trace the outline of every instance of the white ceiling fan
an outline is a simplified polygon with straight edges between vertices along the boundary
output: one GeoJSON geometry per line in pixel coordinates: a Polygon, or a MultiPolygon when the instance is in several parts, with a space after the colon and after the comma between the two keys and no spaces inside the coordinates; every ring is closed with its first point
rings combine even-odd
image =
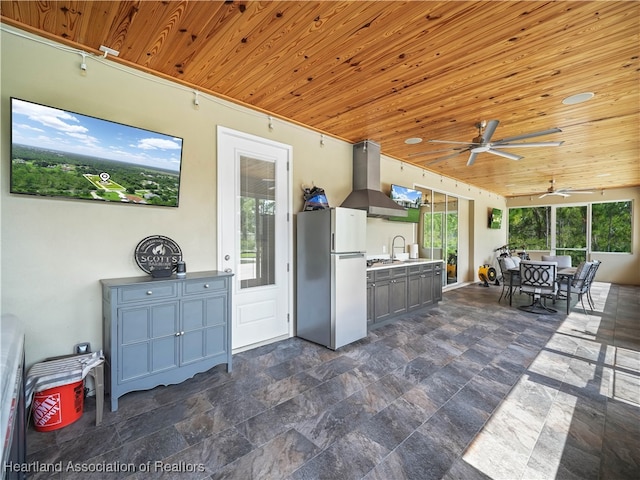
{"type": "MultiPolygon", "coordinates": [[[[476,123],[475,126],[478,130],[478,136],[474,138],[471,142],[439,140],[429,140],[430,143],[440,143],[466,145],[463,147],[452,148],[457,152],[437,159],[428,163],[431,164],[452,158],[465,152],[469,151],[470,155],[466,165],[471,167],[479,153],[488,153],[504,157],[513,160],[521,160],[523,156],[513,154],[502,150],[504,148],[547,147],[563,145],[563,141],[517,143],[518,141],[559,132],[563,131],[558,128],[554,128],[542,131],[524,134],[493,141],[491,139],[499,123],[499,120],[491,120],[488,122],[484,121],[476,123]]],[[[409,156],[417,156],[435,152],[420,152],[409,156]]]]}
{"type": "Polygon", "coordinates": [[[589,194],[593,193],[592,191],[582,190],[574,190],[569,187],[560,189],[555,189],[555,180],[553,179],[549,181],[551,184],[546,193],[541,194],[538,198],[543,198],[547,196],[557,196],[568,197],[572,194],[589,194]]]}

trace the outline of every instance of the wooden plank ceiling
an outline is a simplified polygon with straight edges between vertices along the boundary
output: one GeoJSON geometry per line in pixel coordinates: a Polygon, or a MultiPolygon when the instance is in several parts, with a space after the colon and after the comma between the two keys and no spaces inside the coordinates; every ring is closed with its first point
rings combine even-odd
{"type": "Polygon", "coordinates": [[[508,197],[545,192],[553,178],[557,188],[598,189],[640,185],[639,109],[640,1],[487,2],[373,1],[161,1],[0,1],[3,22],[96,54],[101,44],[121,52],[112,60],[167,77],[207,93],[221,96],[351,142],[371,139],[381,144],[383,154],[508,197]],[[565,141],[560,147],[503,149],[525,157],[517,161],[481,152],[472,166],[466,166],[469,152],[454,150],[468,145],[428,143],[429,138],[468,142],[478,135],[477,122],[499,119],[493,140],[559,127],[563,131],[525,141],[565,141]],[[574,105],[563,105],[564,97],[584,92],[594,92],[592,100],[574,105]],[[404,141],[413,136],[424,141],[410,146],[404,141]],[[433,162],[455,152],[451,159],[433,162]]]}

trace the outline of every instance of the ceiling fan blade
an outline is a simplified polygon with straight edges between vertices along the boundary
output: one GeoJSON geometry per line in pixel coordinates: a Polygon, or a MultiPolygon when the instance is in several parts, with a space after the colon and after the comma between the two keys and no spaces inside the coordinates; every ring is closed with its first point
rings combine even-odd
{"type": "Polygon", "coordinates": [[[407,155],[407,157],[413,157],[427,155],[431,154],[449,152],[462,150],[462,147],[451,147],[453,148],[435,150],[418,152],[412,153],[407,155]]]}
{"type": "Polygon", "coordinates": [[[455,153],[441,157],[426,163],[423,163],[423,165],[430,165],[449,159],[459,155],[464,152],[470,150],[467,148],[455,153]]]}
{"type": "Polygon", "coordinates": [[[548,147],[561,146],[565,141],[556,141],[554,142],[540,142],[518,143],[511,143],[495,142],[491,142],[492,148],[513,148],[536,147],[548,147]]]}
{"type": "Polygon", "coordinates": [[[525,157],[505,152],[491,148],[487,150],[487,153],[491,153],[506,158],[513,160],[520,160],[525,157]]]}
{"type": "Polygon", "coordinates": [[[502,143],[514,141],[527,139],[550,134],[562,132],[562,130],[558,128],[554,128],[546,130],[510,137],[505,138],[492,143],[502,143]]]}
{"type": "Polygon", "coordinates": [[[567,193],[566,193],[559,191],[554,191],[552,192],[548,192],[541,195],[537,198],[543,198],[547,196],[559,196],[566,197],[564,198],[571,196],[567,193]]]}
{"type": "Polygon", "coordinates": [[[467,162],[467,166],[469,166],[473,165],[477,156],[477,153],[475,152],[471,152],[469,158],[467,162]]]}
{"type": "Polygon", "coordinates": [[[436,143],[455,144],[472,145],[476,144],[472,142],[456,141],[436,140],[428,140],[429,143],[436,143]]]}
{"type": "Polygon", "coordinates": [[[484,143],[488,143],[493,135],[496,129],[499,124],[499,120],[490,120],[487,124],[487,125],[482,135],[482,136],[484,143]]]}

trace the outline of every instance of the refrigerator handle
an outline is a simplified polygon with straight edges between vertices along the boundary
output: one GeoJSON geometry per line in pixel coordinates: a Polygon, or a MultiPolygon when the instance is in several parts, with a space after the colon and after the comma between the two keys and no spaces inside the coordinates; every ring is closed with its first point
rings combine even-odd
{"type": "Polygon", "coordinates": [[[343,259],[360,258],[364,257],[364,253],[354,253],[350,254],[345,254],[339,255],[338,259],[343,259]]]}
{"type": "Polygon", "coordinates": [[[331,234],[331,251],[335,251],[335,234],[333,231],[331,234]]]}

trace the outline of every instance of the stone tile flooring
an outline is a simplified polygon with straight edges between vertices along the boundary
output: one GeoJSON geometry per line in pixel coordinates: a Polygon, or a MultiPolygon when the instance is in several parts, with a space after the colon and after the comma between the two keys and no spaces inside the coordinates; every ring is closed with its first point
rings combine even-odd
{"type": "Polygon", "coordinates": [[[445,292],[443,301],[435,308],[406,316],[370,333],[367,338],[334,352],[296,337],[234,355],[233,373],[228,374],[222,365],[178,385],[124,395],[117,413],[105,412],[103,425],[95,427],[95,401],[89,397],[82,419],[56,432],[28,432],[28,462],[40,462],[39,471],[29,478],[84,479],[339,479],[393,480],[406,479],[638,479],[640,466],[640,288],[597,283],[592,286],[596,309],[586,315],[578,303],[566,317],[563,302],[558,303],[559,314],[537,316],[517,310],[514,305],[529,303],[528,296],[515,296],[513,308],[497,301],[501,287],[472,285],[445,292]]]}

